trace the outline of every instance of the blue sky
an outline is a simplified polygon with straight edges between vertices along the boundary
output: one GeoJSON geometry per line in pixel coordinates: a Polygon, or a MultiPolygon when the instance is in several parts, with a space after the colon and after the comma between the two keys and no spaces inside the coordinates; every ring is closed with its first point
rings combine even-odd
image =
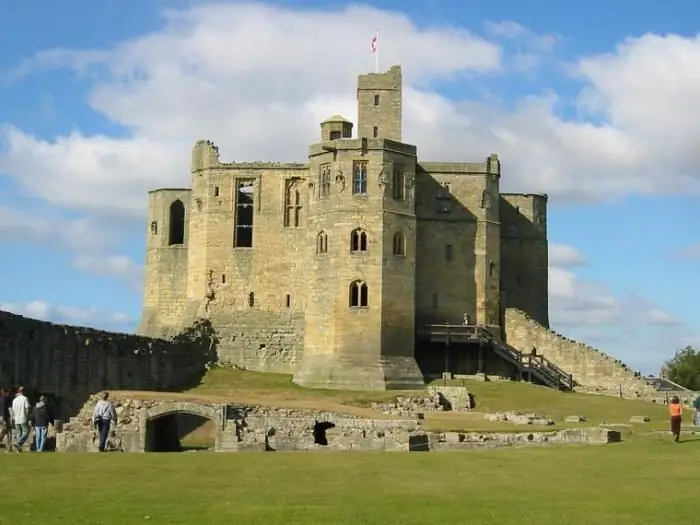
{"type": "Polygon", "coordinates": [[[374,68],[368,44],[376,27],[381,29],[380,56],[383,68],[398,62],[405,68],[405,139],[418,145],[422,157],[477,161],[496,151],[503,161],[503,189],[550,194],[550,215],[552,323],[557,330],[586,341],[646,372],[652,372],[681,345],[700,342],[700,325],[695,289],[700,262],[699,213],[700,159],[695,146],[700,127],[700,81],[694,73],[700,54],[693,24],[700,14],[700,5],[688,1],[656,2],[594,1],[554,9],[552,2],[390,1],[360,4],[320,1],[255,4],[133,0],[49,3],[30,0],[19,2],[1,1],[0,117],[0,307],[47,319],[119,330],[134,330],[140,314],[146,195],[148,188],[188,184],[188,154],[195,139],[208,137],[220,145],[223,160],[304,160],[305,144],[316,139],[318,121],[336,111],[354,119],[354,75],[374,68]],[[271,122],[262,129],[254,123],[271,122]]]}

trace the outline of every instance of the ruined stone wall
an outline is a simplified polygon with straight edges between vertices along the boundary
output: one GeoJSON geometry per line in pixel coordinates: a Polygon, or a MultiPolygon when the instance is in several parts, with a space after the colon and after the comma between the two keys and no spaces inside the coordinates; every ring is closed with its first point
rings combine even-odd
{"type": "Polygon", "coordinates": [[[0,311],[0,385],[5,387],[24,385],[27,389],[57,396],[61,412],[70,414],[81,405],[90,394],[106,389],[158,390],[179,388],[202,377],[207,365],[209,347],[203,348],[191,340],[167,341],[126,334],[108,332],[87,328],[54,324],[0,311]]]}
{"type": "MultiPolygon", "coordinates": [[[[362,451],[423,451],[458,450],[510,446],[544,445],[574,443],[581,444],[602,444],[619,441],[621,433],[604,428],[581,428],[551,432],[488,433],[470,432],[429,433],[421,429],[417,419],[369,419],[331,412],[243,405],[210,404],[182,401],[162,401],[115,399],[119,422],[109,439],[108,446],[112,451],[139,452],[153,450],[159,440],[168,437],[149,434],[157,432],[152,422],[169,414],[184,413],[194,414],[214,421],[216,431],[215,450],[221,452],[254,451],[302,451],[327,450],[362,451]]],[[[58,430],[56,436],[57,452],[88,452],[97,450],[97,437],[92,424],[92,410],[98,398],[94,397],[88,401],[78,415],[58,430]]]]}
{"type": "Polygon", "coordinates": [[[505,327],[506,341],[512,346],[524,353],[529,353],[534,345],[539,353],[573,376],[574,381],[580,386],[579,391],[596,392],[620,396],[621,391],[624,397],[639,397],[656,393],[656,389],[650,386],[639,373],[632,370],[618,360],[613,358],[586,344],[569,339],[543,326],[522,311],[514,308],[508,308],[505,314],[505,327]]]}
{"type": "Polygon", "coordinates": [[[301,312],[240,311],[233,314],[222,311],[216,311],[211,316],[212,324],[217,328],[220,341],[218,349],[219,363],[223,366],[233,366],[245,369],[283,373],[292,373],[295,365],[302,357],[304,341],[304,316],[301,312]]]}

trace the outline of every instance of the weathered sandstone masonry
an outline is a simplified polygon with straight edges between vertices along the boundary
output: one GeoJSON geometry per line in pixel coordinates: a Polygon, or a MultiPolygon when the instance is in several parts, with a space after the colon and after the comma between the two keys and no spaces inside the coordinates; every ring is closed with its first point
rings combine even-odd
{"type": "MultiPolygon", "coordinates": [[[[602,444],[620,441],[620,433],[606,428],[584,428],[547,432],[495,433],[459,432],[433,433],[422,431],[418,420],[407,419],[368,419],[336,413],[244,405],[213,404],[177,401],[147,401],[123,399],[117,401],[117,410],[121,421],[109,441],[109,450],[129,452],[162,451],[167,444],[177,440],[177,429],[170,425],[158,424],[160,420],[179,413],[195,414],[214,421],[216,429],[215,450],[221,452],[250,451],[306,451],[323,450],[366,451],[419,451],[460,450],[485,447],[566,444],[602,444]]],[[[89,400],[77,416],[69,421],[57,434],[57,451],[87,452],[96,450],[96,436],[91,424],[91,415],[97,397],[89,400]]]]}
{"type": "Polygon", "coordinates": [[[529,353],[534,346],[536,351],[572,375],[579,391],[615,395],[633,398],[645,398],[659,395],[658,390],[648,384],[641,374],[630,369],[620,361],[586,344],[572,340],[543,326],[521,310],[510,308],[505,312],[505,332],[507,343],[524,353],[529,353]]]}
{"type": "Polygon", "coordinates": [[[295,383],[305,387],[368,390],[423,388],[423,376],[445,371],[431,359],[434,349],[415,342],[416,328],[433,324],[462,324],[466,318],[500,335],[503,307],[520,307],[546,326],[548,321],[547,195],[538,194],[511,194],[500,191],[501,162],[495,153],[471,163],[421,160],[418,146],[405,142],[402,133],[402,67],[394,65],[384,72],[358,75],[356,88],[357,116],[355,123],[337,114],[320,123],[318,141],[309,145],[306,162],[221,161],[218,147],[209,140],[197,141],[191,153],[191,187],[153,189],[148,196],[146,267],[141,335],[167,337],[201,317],[210,320],[220,338],[218,350],[221,363],[253,370],[293,373],[295,383]]]}
{"type": "Polygon", "coordinates": [[[210,340],[202,339],[192,329],[170,341],[119,333],[113,333],[87,328],[59,325],[27,318],[0,310],[0,386],[24,385],[28,390],[53,395],[64,413],[75,413],[90,395],[104,389],[165,390],[178,388],[200,379],[206,370],[212,349],[210,340]]]}

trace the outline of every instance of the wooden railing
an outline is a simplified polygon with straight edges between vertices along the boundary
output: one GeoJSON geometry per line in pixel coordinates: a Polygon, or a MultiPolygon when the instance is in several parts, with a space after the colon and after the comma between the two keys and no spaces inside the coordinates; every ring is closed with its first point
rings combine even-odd
{"type": "Polygon", "coordinates": [[[529,374],[531,380],[533,375],[550,387],[560,389],[573,390],[574,384],[572,376],[543,356],[539,355],[525,354],[508,344],[496,338],[492,333],[482,326],[466,325],[432,324],[418,330],[419,335],[429,334],[431,341],[450,343],[474,342],[481,341],[493,349],[500,357],[514,365],[522,378],[524,374],[529,374]]]}

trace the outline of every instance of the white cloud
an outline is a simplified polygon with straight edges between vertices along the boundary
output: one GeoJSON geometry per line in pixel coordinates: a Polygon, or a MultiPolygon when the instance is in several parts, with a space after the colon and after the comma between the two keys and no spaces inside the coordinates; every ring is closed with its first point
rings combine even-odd
{"type": "Polygon", "coordinates": [[[40,300],[23,303],[0,303],[0,309],[35,319],[64,324],[71,324],[83,326],[124,326],[131,322],[129,316],[121,312],[78,308],[67,306],[55,306],[40,300]]]}
{"type": "Polygon", "coordinates": [[[108,241],[108,234],[93,221],[87,218],[73,219],[66,219],[59,214],[48,209],[33,212],[0,205],[0,241],[9,242],[31,242],[66,248],[73,250],[83,250],[99,248],[103,243],[108,241]]]}
{"type": "Polygon", "coordinates": [[[129,281],[135,286],[140,286],[143,272],[143,267],[135,262],[128,256],[119,254],[105,255],[90,255],[85,254],[76,256],[71,263],[75,268],[95,274],[122,279],[129,281]]]}
{"type": "Polygon", "coordinates": [[[43,245],[56,250],[64,250],[75,253],[72,264],[77,269],[91,273],[126,280],[137,286],[141,283],[142,267],[126,255],[107,253],[113,248],[118,235],[114,228],[106,227],[93,217],[66,218],[48,208],[41,211],[31,210],[21,210],[16,208],[0,205],[0,242],[31,243],[43,245]]]}
{"type": "Polygon", "coordinates": [[[573,247],[568,245],[558,243],[550,242],[548,248],[549,264],[552,266],[562,268],[569,268],[586,265],[587,261],[579,251],[573,247]]]}
{"type": "Polygon", "coordinates": [[[609,325],[619,322],[623,313],[623,304],[603,286],[593,283],[581,281],[573,271],[575,267],[587,264],[585,257],[575,248],[569,245],[549,242],[549,280],[550,322],[555,326],[609,325]]]}
{"type": "MultiPolygon", "coordinates": [[[[498,46],[458,28],[418,28],[402,14],[358,6],[335,10],[293,10],[256,4],[211,5],[168,12],[165,28],[104,50],[48,51],[19,66],[22,75],[41,67],[73,67],[82,72],[91,65],[108,72],[89,94],[93,109],[132,132],[128,138],[89,136],[76,132],[45,141],[9,125],[2,130],[7,153],[0,157],[0,167],[29,191],[57,205],[101,214],[140,215],[145,209],[148,188],[187,184],[189,148],[197,138],[210,138],[221,145],[223,160],[303,160],[307,144],[317,139],[319,121],[334,111],[354,117],[356,73],[373,68],[366,21],[369,17],[383,29],[381,57],[384,65],[402,63],[405,74],[405,140],[417,144],[422,158],[464,160],[480,159],[496,150],[504,161],[503,187],[511,191],[542,191],[557,199],[606,199],[633,192],[687,192],[700,190],[700,156],[694,140],[700,130],[700,79],[690,65],[700,61],[700,39],[648,35],[627,41],[610,54],[583,58],[569,69],[585,86],[577,100],[563,100],[549,91],[522,99],[513,112],[497,104],[445,98],[429,88],[442,78],[458,83],[477,74],[504,74],[502,53],[498,46]],[[561,105],[577,101],[582,111],[607,120],[601,124],[564,120],[559,116],[561,105]]],[[[493,25],[500,37],[516,37],[531,43],[538,36],[514,23],[493,25]]],[[[546,50],[553,37],[543,36],[538,48],[546,50]]]]}
{"type": "Polygon", "coordinates": [[[677,325],[680,323],[678,319],[662,309],[658,308],[651,308],[646,314],[646,321],[651,324],[656,325],[677,325]]]}
{"type": "Polygon", "coordinates": [[[556,44],[560,39],[559,35],[552,34],[538,34],[516,22],[512,21],[504,21],[496,23],[490,22],[486,23],[486,28],[488,32],[498,39],[505,39],[510,40],[516,43],[516,51],[510,59],[510,63],[516,70],[525,71],[531,70],[539,66],[552,55],[556,44]]]}

